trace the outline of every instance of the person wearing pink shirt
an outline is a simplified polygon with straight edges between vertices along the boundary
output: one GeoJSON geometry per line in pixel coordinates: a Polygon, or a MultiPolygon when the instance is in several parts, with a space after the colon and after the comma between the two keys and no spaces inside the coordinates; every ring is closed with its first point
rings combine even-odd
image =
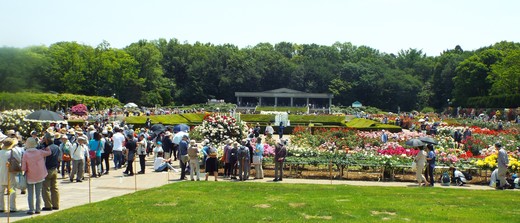
{"type": "Polygon", "coordinates": [[[31,215],[35,213],[38,214],[41,212],[41,197],[42,183],[45,179],[47,175],[47,169],[45,165],[45,157],[51,155],[51,150],[47,147],[40,150],[35,148],[39,145],[34,138],[31,137],[26,140],[26,151],[22,158],[22,170],[25,171],[27,183],[28,193],[28,197],[29,211],[27,211],[27,214],[31,215]],[[36,200],[36,208],[33,206],[36,200]]]}

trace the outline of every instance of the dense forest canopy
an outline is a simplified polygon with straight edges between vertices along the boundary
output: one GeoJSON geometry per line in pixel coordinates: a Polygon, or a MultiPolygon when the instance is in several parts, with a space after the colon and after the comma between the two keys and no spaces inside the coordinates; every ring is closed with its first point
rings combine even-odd
{"type": "Polygon", "coordinates": [[[467,105],[469,98],[520,94],[520,43],[501,42],[472,51],[464,51],[459,45],[434,57],[428,56],[419,49],[400,50],[397,55],[384,53],[370,47],[338,42],[330,46],[281,42],[276,44],[260,43],[252,47],[240,48],[232,44],[216,45],[209,43],[182,43],[175,39],[161,39],[152,41],[141,40],[121,49],[113,48],[105,41],[95,47],[74,42],[59,42],[48,46],[38,46],[23,48],[0,47],[0,92],[18,92],[23,91],[68,93],[114,97],[123,102],[133,102],[146,106],[202,103],[212,98],[235,102],[234,91],[264,91],[283,87],[308,92],[335,94],[334,105],[348,105],[357,100],[364,104],[392,111],[399,107],[403,111],[433,107],[439,109],[452,105],[467,105]]]}

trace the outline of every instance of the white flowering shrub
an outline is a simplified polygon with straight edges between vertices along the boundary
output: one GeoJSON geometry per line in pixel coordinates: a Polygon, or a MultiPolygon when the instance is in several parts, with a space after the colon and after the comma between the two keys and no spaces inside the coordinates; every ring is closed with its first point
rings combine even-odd
{"type": "Polygon", "coordinates": [[[202,125],[195,127],[194,132],[200,135],[205,139],[209,139],[213,144],[222,144],[228,139],[238,141],[242,139],[247,137],[248,128],[245,122],[241,121],[238,121],[234,118],[229,116],[214,114],[209,114],[203,119],[202,125]]]}
{"type": "Polygon", "coordinates": [[[24,121],[25,117],[33,111],[29,110],[24,110],[19,109],[15,110],[8,110],[0,112],[0,129],[4,133],[9,130],[14,130],[18,132],[23,136],[26,137],[30,136],[30,132],[33,130],[40,132],[42,131],[43,127],[40,123],[24,121]]]}

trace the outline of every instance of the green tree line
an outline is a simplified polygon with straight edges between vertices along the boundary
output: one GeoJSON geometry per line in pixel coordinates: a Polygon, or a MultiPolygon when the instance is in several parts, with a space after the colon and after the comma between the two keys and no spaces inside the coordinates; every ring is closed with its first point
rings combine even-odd
{"type": "Polygon", "coordinates": [[[114,97],[124,103],[131,102],[146,106],[191,104],[205,102],[209,99],[223,99],[229,102],[235,102],[234,91],[262,91],[285,87],[306,92],[334,93],[334,105],[349,105],[356,100],[366,105],[394,111],[399,107],[404,111],[423,108],[428,106],[440,109],[449,105],[468,106],[468,100],[477,97],[482,101],[487,96],[512,98],[520,93],[520,43],[501,42],[472,51],[465,51],[459,46],[444,51],[438,56],[428,56],[419,49],[406,49],[394,54],[384,53],[370,47],[337,42],[331,46],[282,42],[276,44],[260,43],[251,47],[240,48],[230,44],[216,45],[209,43],[182,43],[175,39],[161,39],[152,41],[141,40],[121,49],[111,47],[109,43],[105,41],[95,47],[74,42],[58,42],[51,45],[22,48],[2,47],[0,53],[0,92],[18,92],[23,91],[68,93],[85,95],[114,97]]]}

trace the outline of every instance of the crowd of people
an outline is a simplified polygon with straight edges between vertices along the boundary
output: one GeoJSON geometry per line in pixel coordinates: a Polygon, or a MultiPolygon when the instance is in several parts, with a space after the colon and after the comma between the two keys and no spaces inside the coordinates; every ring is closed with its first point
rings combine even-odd
{"type": "MultiPolygon", "coordinates": [[[[135,130],[123,124],[118,123],[96,122],[96,124],[82,127],[73,127],[57,124],[53,124],[43,132],[31,131],[30,136],[24,139],[19,132],[12,130],[7,130],[5,136],[0,130],[0,189],[8,194],[9,206],[6,210],[4,199],[0,199],[0,212],[16,212],[16,190],[20,189],[22,194],[27,193],[29,210],[25,213],[30,215],[60,209],[59,201],[58,178],[66,179],[73,183],[82,183],[86,177],[90,179],[98,178],[109,174],[111,169],[115,170],[125,168],[123,172],[124,176],[132,176],[136,174],[145,174],[146,157],[153,157],[153,168],[155,172],[170,171],[180,172],[180,180],[187,180],[187,173],[192,181],[201,179],[200,173],[204,171],[206,182],[210,176],[214,176],[214,180],[218,182],[218,174],[219,162],[224,168],[224,178],[243,181],[248,180],[252,164],[255,170],[254,179],[264,179],[262,164],[264,149],[262,139],[257,133],[239,142],[227,139],[222,154],[219,158],[215,143],[206,139],[202,143],[200,149],[198,142],[189,139],[189,134],[185,133],[180,141],[174,141],[175,132],[170,128],[154,132],[147,128],[143,128],[135,130]],[[134,173],[134,159],[139,159],[140,172],[134,173]],[[175,160],[179,162],[180,170],[176,169],[172,165],[175,160]],[[201,165],[204,169],[200,170],[201,165]]],[[[275,158],[276,168],[274,181],[281,181],[283,174],[283,164],[286,154],[286,140],[280,140],[277,145],[275,158]]]]}

